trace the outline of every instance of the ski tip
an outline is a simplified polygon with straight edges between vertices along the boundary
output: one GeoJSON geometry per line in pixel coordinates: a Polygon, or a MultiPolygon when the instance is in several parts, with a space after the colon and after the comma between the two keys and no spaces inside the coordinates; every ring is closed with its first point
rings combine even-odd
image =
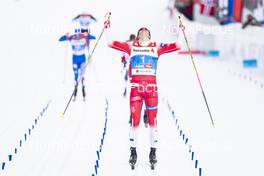
{"type": "Polygon", "coordinates": [[[213,124],[213,128],[216,128],[216,126],[217,125],[213,124]]]}

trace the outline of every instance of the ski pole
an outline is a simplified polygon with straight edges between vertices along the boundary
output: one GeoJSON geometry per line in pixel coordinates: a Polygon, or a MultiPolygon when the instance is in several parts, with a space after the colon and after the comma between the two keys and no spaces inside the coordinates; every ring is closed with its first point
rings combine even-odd
{"type": "Polygon", "coordinates": [[[190,55],[191,59],[196,75],[197,78],[199,83],[200,88],[202,92],[203,97],[208,111],[213,127],[215,127],[215,124],[213,119],[212,116],[209,106],[206,96],[204,92],[202,84],[198,73],[196,65],[193,58],[192,52],[189,45],[185,32],[185,27],[182,22],[180,15],[179,17],[179,26],[181,29],[183,33],[184,38],[188,49],[188,51],[190,55]]]}
{"type": "MultiPolygon", "coordinates": [[[[98,38],[92,51],[89,57],[91,59],[96,48],[103,34],[106,27],[107,26],[104,26],[98,38]]],[[[66,113],[67,110],[70,104],[70,102],[71,102],[75,92],[75,87],[71,95],[69,100],[68,101],[66,106],[61,116],[63,118],[66,113]]],[[[80,81],[83,76],[80,76],[81,75],[84,75],[85,71],[86,68],[89,62],[86,62],[84,66],[81,71],[81,73],[80,75],[79,73],[79,77],[77,81],[77,84],[75,85],[78,85],[80,81]]],[[[107,17],[107,21],[111,20],[110,19],[111,14],[109,11],[106,15],[107,17]]]]}
{"type": "MultiPolygon", "coordinates": [[[[91,58],[95,50],[97,45],[98,45],[99,41],[103,34],[106,27],[107,26],[104,26],[98,38],[97,42],[96,42],[94,47],[90,55],[90,59],[91,58]]],[[[107,20],[105,21],[109,21],[110,20],[111,12],[109,12],[105,15],[107,16],[107,20]]],[[[85,66],[84,70],[86,68],[85,66]]]]}

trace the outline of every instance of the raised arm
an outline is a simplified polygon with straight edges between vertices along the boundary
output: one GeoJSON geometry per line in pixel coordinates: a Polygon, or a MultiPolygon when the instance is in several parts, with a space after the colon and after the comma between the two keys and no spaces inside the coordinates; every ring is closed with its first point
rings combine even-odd
{"type": "Polygon", "coordinates": [[[158,48],[158,56],[162,55],[163,54],[176,51],[180,49],[180,48],[176,43],[172,43],[168,44],[161,43],[159,47],[158,48]]]}
{"type": "Polygon", "coordinates": [[[89,14],[90,18],[96,22],[97,22],[97,20],[93,15],[89,14]]]}
{"type": "Polygon", "coordinates": [[[108,44],[108,46],[114,49],[127,53],[129,56],[131,51],[131,46],[127,43],[125,42],[113,41],[112,43],[108,44]]]}
{"type": "Polygon", "coordinates": [[[79,17],[80,19],[80,15],[78,15],[74,18],[73,19],[72,21],[74,21],[78,19],[79,17]]]}
{"type": "Polygon", "coordinates": [[[105,30],[107,43],[108,43],[108,46],[112,48],[123,52],[128,54],[129,56],[131,52],[131,45],[126,42],[112,41],[114,40],[110,39],[110,30],[109,32],[110,24],[110,17],[111,13],[108,13],[108,17],[104,23],[105,30]]]}

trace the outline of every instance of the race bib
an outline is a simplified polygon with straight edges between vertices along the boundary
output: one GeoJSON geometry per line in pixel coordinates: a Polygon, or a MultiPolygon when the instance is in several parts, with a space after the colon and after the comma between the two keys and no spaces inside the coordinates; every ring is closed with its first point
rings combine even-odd
{"type": "Polygon", "coordinates": [[[157,66],[158,57],[157,52],[157,47],[132,47],[131,54],[130,62],[131,66],[131,74],[136,76],[137,75],[156,76],[157,66]]]}
{"type": "Polygon", "coordinates": [[[157,65],[157,60],[159,60],[155,57],[143,55],[144,56],[140,55],[141,56],[136,56],[132,57],[130,61],[131,63],[132,75],[145,75],[154,76],[156,75],[157,65]]]}

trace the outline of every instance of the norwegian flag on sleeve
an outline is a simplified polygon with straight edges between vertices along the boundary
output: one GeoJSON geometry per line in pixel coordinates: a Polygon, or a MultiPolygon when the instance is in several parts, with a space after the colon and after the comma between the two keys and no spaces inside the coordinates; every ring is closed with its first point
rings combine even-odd
{"type": "Polygon", "coordinates": [[[215,1],[213,0],[201,0],[200,3],[200,13],[207,16],[214,16],[215,12],[215,1]]]}

